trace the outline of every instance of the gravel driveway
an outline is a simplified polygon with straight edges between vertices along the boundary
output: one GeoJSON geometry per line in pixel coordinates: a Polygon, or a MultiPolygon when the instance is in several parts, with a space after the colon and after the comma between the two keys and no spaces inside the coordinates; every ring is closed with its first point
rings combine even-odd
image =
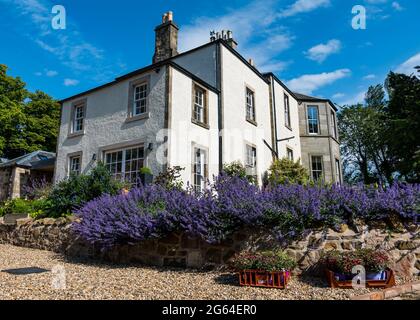
{"type": "Polygon", "coordinates": [[[351,296],[369,293],[368,289],[348,290],[334,290],[327,288],[323,279],[293,277],[289,287],[285,290],[242,287],[238,287],[236,276],[228,273],[218,272],[203,272],[191,270],[174,270],[127,265],[114,265],[86,262],[85,263],[65,261],[61,256],[51,252],[17,247],[6,245],[0,245],[0,299],[131,299],[208,299],[212,300],[233,299],[279,299],[347,299],[351,296]],[[51,271],[24,275],[15,275],[4,272],[4,270],[34,267],[50,270],[55,270],[56,265],[65,270],[65,290],[61,286],[64,282],[51,271]]]}

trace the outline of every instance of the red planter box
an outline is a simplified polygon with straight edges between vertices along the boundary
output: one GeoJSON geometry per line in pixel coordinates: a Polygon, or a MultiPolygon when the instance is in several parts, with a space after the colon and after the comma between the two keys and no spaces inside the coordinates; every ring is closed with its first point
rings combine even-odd
{"type": "Polygon", "coordinates": [[[257,270],[244,270],[239,272],[239,281],[241,286],[261,287],[270,288],[277,288],[282,289],[286,288],[288,282],[290,278],[291,274],[289,271],[274,272],[270,272],[257,270]]]}
{"type": "MultiPolygon", "coordinates": [[[[390,269],[386,269],[386,280],[366,280],[366,288],[388,288],[392,287],[396,285],[394,272],[390,269]]],[[[351,289],[353,288],[351,280],[339,281],[335,278],[335,273],[332,271],[327,269],[325,270],[328,283],[331,288],[336,288],[351,289]]]]}

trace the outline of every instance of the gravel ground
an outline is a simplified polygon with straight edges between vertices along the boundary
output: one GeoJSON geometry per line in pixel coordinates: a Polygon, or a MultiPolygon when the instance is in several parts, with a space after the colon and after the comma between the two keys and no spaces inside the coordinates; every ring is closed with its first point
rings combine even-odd
{"type": "Polygon", "coordinates": [[[292,277],[289,287],[285,290],[242,287],[237,286],[237,277],[233,274],[221,272],[205,272],[190,270],[174,270],[127,265],[115,265],[87,262],[76,262],[64,260],[61,256],[51,252],[5,245],[0,245],[0,300],[7,299],[95,299],[164,299],[198,300],[205,299],[213,300],[236,299],[264,300],[275,299],[279,300],[322,299],[348,299],[353,295],[368,293],[370,289],[344,290],[334,290],[326,287],[324,279],[292,277]],[[51,270],[56,266],[63,266],[65,271],[66,289],[53,289],[59,282],[53,282],[55,272],[49,272],[25,275],[13,275],[3,271],[9,269],[36,267],[51,270]]]}

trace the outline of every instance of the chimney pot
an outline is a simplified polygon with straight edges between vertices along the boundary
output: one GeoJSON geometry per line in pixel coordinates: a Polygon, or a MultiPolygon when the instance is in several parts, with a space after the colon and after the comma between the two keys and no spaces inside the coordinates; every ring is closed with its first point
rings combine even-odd
{"type": "Polygon", "coordinates": [[[255,66],[254,61],[252,58],[249,58],[248,61],[250,65],[255,66]]]}

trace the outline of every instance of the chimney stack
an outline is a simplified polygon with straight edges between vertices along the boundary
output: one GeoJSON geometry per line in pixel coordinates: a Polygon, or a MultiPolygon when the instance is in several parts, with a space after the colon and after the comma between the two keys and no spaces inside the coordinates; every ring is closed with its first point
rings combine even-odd
{"type": "Polygon", "coordinates": [[[156,63],[172,57],[178,54],[177,48],[178,44],[178,32],[179,28],[173,21],[173,12],[169,11],[162,16],[162,24],[155,28],[155,52],[153,58],[153,63],[156,63]]]}

